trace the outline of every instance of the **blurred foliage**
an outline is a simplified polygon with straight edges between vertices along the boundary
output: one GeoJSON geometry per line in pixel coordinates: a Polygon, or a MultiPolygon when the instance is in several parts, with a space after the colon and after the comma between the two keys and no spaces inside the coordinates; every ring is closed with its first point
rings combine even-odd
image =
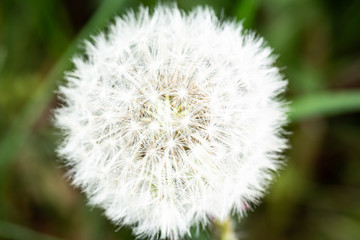
{"type": "MultiPolygon", "coordinates": [[[[264,240],[300,239],[349,240],[360,239],[360,20],[360,1],[354,0],[233,0],[184,0],[178,2],[179,7],[188,10],[195,6],[207,4],[213,7],[220,16],[229,16],[243,22],[245,28],[257,30],[274,49],[278,56],[278,66],[284,66],[283,73],[289,80],[288,100],[292,102],[289,127],[291,147],[287,153],[288,162],[269,191],[262,204],[235,225],[239,239],[264,240]]],[[[137,8],[140,4],[153,6],[157,1],[103,0],[0,0],[0,239],[17,239],[21,240],[42,239],[90,239],[134,239],[129,228],[116,229],[102,214],[101,210],[89,208],[83,194],[70,186],[54,151],[58,138],[50,123],[52,109],[58,104],[53,90],[62,79],[63,72],[71,68],[69,58],[81,46],[81,40],[103,28],[108,20],[130,8],[137,8]]],[[[208,228],[204,230],[194,230],[193,239],[215,239],[217,229],[208,228]]]]}

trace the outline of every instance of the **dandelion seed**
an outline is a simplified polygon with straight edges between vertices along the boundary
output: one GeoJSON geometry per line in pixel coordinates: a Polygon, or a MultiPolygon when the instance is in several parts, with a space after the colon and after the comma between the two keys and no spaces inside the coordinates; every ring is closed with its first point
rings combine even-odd
{"type": "Polygon", "coordinates": [[[116,224],[133,226],[136,235],[163,238],[178,238],[188,234],[191,226],[205,224],[214,217],[223,221],[233,210],[242,216],[250,204],[258,202],[272,177],[272,172],[278,169],[282,150],[286,147],[286,141],[282,136],[282,127],[285,122],[285,106],[277,97],[284,91],[286,84],[275,65],[271,49],[265,45],[263,40],[251,32],[244,32],[241,25],[232,21],[219,21],[210,8],[198,8],[186,14],[173,6],[168,7],[159,5],[151,14],[147,8],[141,8],[137,14],[130,12],[123,18],[116,18],[106,34],[101,33],[86,43],[86,58],[74,58],[74,71],[67,74],[67,84],[59,89],[64,105],[56,110],[55,119],[56,125],[63,130],[65,137],[58,151],[69,166],[74,185],[83,189],[92,204],[104,209],[106,216],[116,224]]]}

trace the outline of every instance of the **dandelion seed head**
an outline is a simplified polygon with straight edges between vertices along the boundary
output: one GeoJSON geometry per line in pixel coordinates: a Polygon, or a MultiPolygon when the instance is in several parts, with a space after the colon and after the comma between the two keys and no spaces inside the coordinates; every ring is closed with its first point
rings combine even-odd
{"type": "Polygon", "coordinates": [[[286,147],[286,141],[282,136],[282,127],[285,122],[285,104],[277,98],[284,90],[286,83],[275,66],[272,51],[261,38],[250,32],[244,32],[240,24],[230,21],[219,21],[210,8],[197,8],[186,14],[174,6],[159,5],[150,13],[149,8],[142,8],[136,13],[130,12],[122,18],[118,18],[110,25],[108,34],[100,33],[85,44],[86,58],[74,58],[74,69],[66,76],[67,84],[59,89],[64,105],[56,110],[55,123],[64,133],[64,140],[58,151],[69,166],[74,185],[80,187],[87,195],[91,204],[103,208],[107,217],[117,224],[133,226],[135,234],[142,236],[176,239],[188,234],[191,226],[205,224],[213,217],[224,219],[233,211],[244,214],[249,205],[259,201],[272,177],[272,172],[278,169],[282,150],[286,147]]]}

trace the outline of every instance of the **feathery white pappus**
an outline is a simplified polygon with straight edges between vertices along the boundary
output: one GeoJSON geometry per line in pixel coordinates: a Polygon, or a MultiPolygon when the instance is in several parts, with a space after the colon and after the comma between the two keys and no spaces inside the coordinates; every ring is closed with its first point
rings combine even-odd
{"type": "Polygon", "coordinates": [[[55,124],[65,135],[57,153],[65,160],[74,184],[85,192],[91,204],[103,208],[106,216],[116,224],[133,226],[135,234],[152,238],[178,238],[188,234],[190,226],[207,223],[209,216],[223,220],[233,211],[243,215],[248,204],[256,203],[264,193],[274,171],[278,169],[282,152],[286,145],[282,127],[286,121],[286,106],[277,96],[284,91],[287,84],[275,66],[271,48],[267,47],[262,39],[251,32],[243,30],[241,24],[231,21],[220,21],[210,8],[197,8],[186,14],[175,6],[159,5],[152,11],[142,6],[137,13],[129,11],[123,18],[116,18],[105,33],[100,33],[85,43],[85,56],[74,58],[74,69],[66,75],[67,84],[58,89],[64,105],[55,110],[55,124]]]}

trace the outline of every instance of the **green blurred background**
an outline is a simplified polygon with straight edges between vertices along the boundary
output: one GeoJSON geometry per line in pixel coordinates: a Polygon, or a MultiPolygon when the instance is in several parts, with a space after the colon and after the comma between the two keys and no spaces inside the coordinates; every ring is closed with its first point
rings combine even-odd
{"type": "MultiPolygon", "coordinates": [[[[288,130],[293,132],[290,137],[291,149],[286,152],[288,162],[278,176],[261,205],[235,225],[238,239],[275,240],[292,239],[357,240],[360,236],[360,1],[352,0],[215,0],[211,1],[197,0],[178,1],[179,7],[188,10],[195,6],[207,4],[213,7],[219,16],[235,17],[239,21],[243,19],[246,28],[255,30],[265,38],[279,56],[277,64],[289,81],[289,89],[285,97],[292,102],[288,130]]],[[[78,190],[72,188],[64,176],[65,172],[54,153],[58,137],[50,122],[52,109],[58,104],[54,90],[62,80],[63,72],[71,68],[70,57],[74,52],[79,52],[81,40],[99,31],[116,14],[121,14],[129,8],[136,8],[141,4],[153,6],[156,1],[102,0],[0,0],[0,239],[38,240],[53,239],[87,240],[108,239],[134,239],[129,228],[118,229],[103,216],[101,210],[88,207],[83,194],[78,190]]],[[[193,239],[217,239],[217,229],[210,227],[194,235],[193,239]]]]}

